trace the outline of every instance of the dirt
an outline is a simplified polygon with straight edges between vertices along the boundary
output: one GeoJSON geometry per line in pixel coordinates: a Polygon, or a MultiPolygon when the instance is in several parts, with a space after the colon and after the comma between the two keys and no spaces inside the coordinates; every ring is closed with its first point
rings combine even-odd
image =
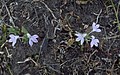
{"type": "MultiPolygon", "coordinates": [[[[12,47],[10,43],[6,43],[4,47],[0,50],[1,51],[5,52],[4,54],[0,54],[0,75],[120,75],[120,32],[118,28],[118,26],[114,21],[116,20],[115,13],[111,4],[110,0],[88,0],[84,3],[78,2],[82,0],[43,0],[45,1],[39,0],[0,0],[0,15],[5,24],[11,25],[12,27],[12,23],[9,21],[10,17],[4,5],[5,4],[10,12],[10,14],[14,20],[15,26],[21,28],[21,26],[23,26],[27,29],[29,33],[33,35],[36,34],[39,36],[39,42],[31,47],[30,47],[28,43],[23,43],[19,40],[15,46],[15,48],[12,47]],[[76,36],[74,35],[76,31],[83,33],[86,32],[88,33],[91,29],[92,23],[96,21],[97,15],[101,10],[101,13],[99,17],[98,22],[100,25],[100,29],[103,31],[99,33],[95,33],[91,34],[94,35],[100,40],[99,47],[95,47],[91,48],[89,44],[85,42],[83,46],[81,46],[76,42],[75,41],[76,36]],[[32,59],[28,61],[24,61],[29,58],[29,59],[32,59]],[[9,54],[12,54],[12,56],[8,57],[9,54]],[[23,61],[23,63],[17,63],[21,61],[23,61]]],[[[113,4],[114,3],[116,8],[119,1],[120,0],[113,0],[113,4]]],[[[118,17],[120,21],[120,12],[118,12],[118,17]]]]}

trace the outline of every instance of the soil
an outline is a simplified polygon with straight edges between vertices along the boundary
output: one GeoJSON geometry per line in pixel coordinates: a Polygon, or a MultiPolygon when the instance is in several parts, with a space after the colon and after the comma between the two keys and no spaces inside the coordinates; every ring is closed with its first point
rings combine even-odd
{"type": "MultiPolygon", "coordinates": [[[[6,43],[4,48],[0,49],[0,51],[4,51],[4,54],[0,54],[0,75],[120,75],[120,31],[119,31],[117,23],[113,23],[116,21],[115,13],[112,6],[110,0],[84,0],[86,1],[80,0],[0,0],[0,15],[5,24],[11,25],[12,27],[12,24],[9,19],[11,14],[13,19],[16,27],[22,28],[20,26],[24,26],[28,31],[31,35],[37,34],[39,37],[39,42],[30,47],[28,43],[23,43],[19,40],[15,46],[15,48],[12,47],[10,43],[6,43]],[[75,40],[76,36],[74,35],[76,31],[82,33],[88,33],[91,29],[93,21],[94,22],[95,22],[100,11],[101,11],[101,13],[98,19],[98,23],[100,24],[100,29],[103,31],[99,33],[95,33],[91,34],[93,35],[100,40],[99,47],[95,47],[91,48],[89,44],[85,42],[83,46],[80,46],[78,42],[75,42],[75,40]],[[6,5],[10,13],[9,15],[4,5],[6,5]],[[11,56],[7,56],[11,54],[13,54],[11,56]],[[28,61],[26,60],[29,59],[28,61]],[[23,62],[21,63],[18,62],[23,62]]],[[[113,0],[113,4],[114,2],[116,9],[118,4],[118,1],[120,5],[120,0],[113,0]]],[[[120,21],[120,12],[118,12],[118,18],[120,21]]]]}

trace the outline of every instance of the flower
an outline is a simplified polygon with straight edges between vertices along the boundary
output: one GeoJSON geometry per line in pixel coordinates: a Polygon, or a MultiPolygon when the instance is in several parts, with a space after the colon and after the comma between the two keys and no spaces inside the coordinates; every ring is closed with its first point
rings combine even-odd
{"type": "Polygon", "coordinates": [[[99,27],[101,25],[94,23],[96,22],[93,22],[92,27],[93,28],[92,32],[101,32],[101,28],[100,30],[99,27]]]}
{"type": "Polygon", "coordinates": [[[10,39],[9,38],[8,42],[12,42],[12,46],[14,47],[14,44],[15,46],[17,39],[20,37],[12,34],[9,35],[10,39]]]}
{"type": "Polygon", "coordinates": [[[97,39],[95,39],[95,38],[92,34],[91,38],[92,36],[92,40],[90,44],[92,48],[95,44],[96,47],[98,47],[99,40],[97,39]]]}
{"type": "Polygon", "coordinates": [[[84,42],[84,39],[87,34],[85,33],[83,34],[79,33],[74,34],[77,36],[76,41],[81,41],[81,46],[84,42]]]}
{"type": "Polygon", "coordinates": [[[29,44],[32,48],[33,43],[37,43],[38,42],[37,38],[40,37],[38,35],[34,35],[32,36],[28,33],[27,35],[29,39],[29,44]]]}

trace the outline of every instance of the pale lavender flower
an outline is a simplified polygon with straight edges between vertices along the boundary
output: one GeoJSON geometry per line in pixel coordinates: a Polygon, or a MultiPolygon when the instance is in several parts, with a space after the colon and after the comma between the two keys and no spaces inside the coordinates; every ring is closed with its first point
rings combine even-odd
{"type": "Polygon", "coordinates": [[[94,36],[92,36],[91,35],[92,39],[90,44],[92,48],[95,44],[96,47],[98,47],[99,40],[97,38],[96,40],[94,36]]]}
{"type": "Polygon", "coordinates": [[[94,23],[96,22],[93,22],[92,27],[93,28],[92,32],[101,32],[101,28],[100,30],[99,27],[101,25],[94,23]]]}
{"type": "Polygon", "coordinates": [[[10,39],[9,38],[8,42],[12,42],[12,46],[14,47],[14,44],[15,46],[17,39],[20,37],[12,34],[9,35],[10,39]]]}
{"type": "Polygon", "coordinates": [[[84,42],[84,39],[87,34],[85,33],[83,34],[79,33],[74,34],[77,36],[76,41],[81,41],[81,46],[84,42]]]}
{"type": "Polygon", "coordinates": [[[32,36],[28,33],[27,35],[29,39],[29,44],[32,48],[33,43],[37,43],[38,42],[37,38],[40,36],[36,35],[32,35],[32,36]]]}

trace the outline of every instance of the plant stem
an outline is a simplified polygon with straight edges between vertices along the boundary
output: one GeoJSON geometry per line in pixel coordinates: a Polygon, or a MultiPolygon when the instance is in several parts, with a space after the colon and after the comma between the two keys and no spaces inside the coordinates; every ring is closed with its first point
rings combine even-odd
{"type": "Polygon", "coordinates": [[[9,64],[7,68],[9,71],[10,75],[14,75],[13,74],[11,70],[9,64]]]}
{"type": "Polygon", "coordinates": [[[10,19],[9,19],[13,26],[14,28],[15,26],[15,24],[13,19],[7,6],[4,0],[2,0],[3,4],[5,7],[7,11],[8,15],[10,19]]]}
{"type": "MultiPolygon", "coordinates": [[[[112,4],[113,9],[115,13],[115,16],[117,20],[118,27],[120,27],[120,24],[118,16],[118,10],[116,10],[115,6],[112,0],[110,0],[112,4]]],[[[118,3],[118,7],[119,9],[119,5],[118,3]]]]}

